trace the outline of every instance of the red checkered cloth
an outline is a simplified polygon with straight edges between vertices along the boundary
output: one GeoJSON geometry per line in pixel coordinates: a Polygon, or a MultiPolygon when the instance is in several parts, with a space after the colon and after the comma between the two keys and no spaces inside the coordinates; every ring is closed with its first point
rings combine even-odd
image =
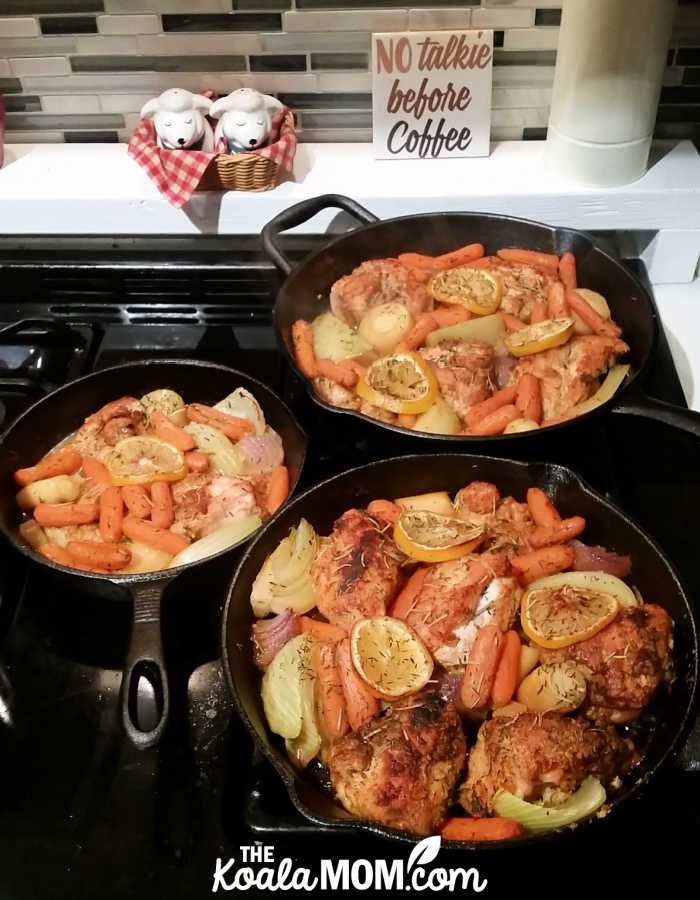
{"type": "MultiPolygon", "coordinates": [[[[220,141],[215,152],[187,150],[167,150],[157,146],[155,128],[152,120],[144,120],[140,122],[130,140],[128,147],[128,155],[141,165],[159,190],[176,207],[182,207],[192,196],[212,160],[226,149],[224,141],[220,141]]],[[[288,110],[284,109],[272,122],[270,141],[266,147],[250,152],[270,159],[283,169],[291,172],[297,145],[296,129],[284,119],[288,110]]]]}

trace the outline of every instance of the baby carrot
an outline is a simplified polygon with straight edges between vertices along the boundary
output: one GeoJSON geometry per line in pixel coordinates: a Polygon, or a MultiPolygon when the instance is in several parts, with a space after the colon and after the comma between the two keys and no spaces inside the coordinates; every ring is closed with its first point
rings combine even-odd
{"type": "Polygon", "coordinates": [[[110,574],[108,569],[95,566],[86,565],[78,562],[63,548],[51,543],[45,543],[39,547],[38,552],[47,559],[58,564],[83,571],[87,571],[99,574],[110,574]]]}
{"type": "Polygon", "coordinates": [[[531,517],[537,526],[548,527],[555,527],[561,524],[562,519],[556,508],[551,501],[545,492],[538,487],[528,488],[526,500],[531,517]]]}
{"type": "Polygon", "coordinates": [[[82,458],[76,451],[66,448],[51,453],[34,466],[16,470],[14,474],[15,480],[20,486],[24,487],[36,481],[60,475],[71,475],[81,467],[82,458]]]}
{"type": "Polygon", "coordinates": [[[569,545],[556,545],[535,550],[531,552],[519,554],[511,558],[511,565],[522,583],[526,584],[543,577],[563,571],[571,566],[574,561],[574,551],[569,545]]]}
{"type": "Polygon", "coordinates": [[[500,817],[475,818],[459,817],[453,817],[447,819],[440,832],[441,837],[445,840],[458,841],[495,841],[511,839],[520,836],[525,832],[521,824],[511,819],[500,817]]]}
{"type": "Polygon", "coordinates": [[[479,709],[485,706],[490,695],[493,682],[502,651],[504,635],[496,625],[488,623],[482,626],[478,631],[468,659],[461,688],[461,698],[464,705],[469,709],[479,709]]]}
{"type": "Polygon", "coordinates": [[[481,436],[489,436],[501,434],[511,422],[521,417],[517,408],[514,404],[504,406],[486,416],[481,420],[466,433],[481,436]]]}
{"type": "Polygon", "coordinates": [[[171,488],[168,482],[154,482],[151,486],[151,498],[152,502],[151,515],[151,522],[157,527],[165,529],[169,529],[174,521],[173,498],[171,488]]]}
{"type": "Polygon", "coordinates": [[[487,416],[503,407],[514,403],[517,395],[517,386],[509,386],[499,390],[489,398],[470,407],[466,414],[465,419],[468,426],[473,427],[487,416]]]}
{"type": "Polygon", "coordinates": [[[521,330],[526,327],[525,323],[516,317],[507,313],[501,311],[500,315],[502,317],[505,329],[510,333],[521,330]]]}
{"type": "Polygon", "coordinates": [[[123,521],[123,531],[125,535],[135,541],[141,542],[175,556],[188,546],[190,541],[186,538],[169,530],[160,528],[147,521],[130,516],[126,516],[123,521]]]}
{"type": "Polygon", "coordinates": [[[439,269],[447,269],[469,264],[473,261],[483,257],[485,252],[483,244],[478,243],[473,243],[464,246],[453,251],[435,257],[435,263],[439,269]]]}
{"type": "Polygon", "coordinates": [[[425,567],[418,567],[410,577],[394,601],[387,614],[395,618],[405,620],[408,615],[411,611],[417,598],[420,594],[428,569],[425,567]]]}
{"type": "Polygon", "coordinates": [[[542,416],[542,399],[541,382],[536,376],[530,373],[526,373],[520,377],[517,386],[517,393],[515,404],[522,418],[530,419],[539,423],[542,416]]]}
{"type": "Polygon", "coordinates": [[[415,426],[417,419],[417,415],[404,413],[398,415],[397,421],[398,425],[404,428],[411,429],[415,426]]]}
{"type": "Polygon", "coordinates": [[[534,548],[546,547],[547,546],[565,543],[575,538],[585,530],[586,522],[584,518],[580,516],[575,516],[563,520],[559,523],[550,527],[542,526],[538,526],[534,531],[530,537],[530,542],[534,548]]]}
{"type": "Polygon", "coordinates": [[[566,300],[565,288],[561,281],[552,281],[548,290],[548,314],[550,318],[564,317],[569,315],[569,309],[566,300]]]}
{"type": "Polygon", "coordinates": [[[210,458],[206,453],[199,451],[192,451],[185,454],[185,460],[188,470],[200,473],[208,470],[210,463],[210,458]]]}
{"type": "Polygon", "coordinates": [[[343,640],[347,637],[347,632],[338,626],[306,616],[300,616],[299,619],[302,633],[310,633],[312,636],[325,643],[335,644],[343,640]]]}
{"type": "Polygon", "coordinates": [[[107,485],[111,485],[111,478],[105,465],[95,458],[85,457],[82,461],[82,470],[84,475],[88,478],[100,484],[107,485]]]}
{"type": "Polygon", "coordinates": [[[120,487],[111,486],[104,489],[99,498],[99,528],[103,540],[113,542],[119,541],[122,535],[123,503],[120,487]]]}
{"type": "Polygon", "coordinates": [[[353,358],[349,358],[337,362],[338,366],[356,374],[359,378],[364,376],[367,368],[353,358]]]}
{"type": "Polygon", "coordinates": [[[401,264],[410,269],[416,268],[436,271],[438,268],[435,257],[423,254],[412,252],[406,252],[398,255],[397,259],[401,264]]]}
{"type": "Polygon", "coordinates": [[[591,329],[595,334],[613,337],[619,337],[621,333],[621,329],[615,323],[610,320],[603,319],[595,309],[575,290],[572,290],[567,293],[567,301],[572,311],[576,313],[591,329]]]}
{"type": "Polygon", "coordinates": [[[401,342],[397,346],[396,351],[411,351],[416,349],[422,345],[429,334],[438,327],[437,322],[431,313],[423,313],[418,316],[414,325],[401,342]]]}
{"type": "Polygon", "coordinates": [[[217,428],[233,441],[237,441],[246,435],[253,434],[255,429],[253,423],[246,419],[225,413],[203,404],[197,403],[187,405],[186,412],[188,419],[195,422],[207,424],[217,428]]]}
{"type": "Polygon", "coordinates": [[[140,485],[126,485],[122,487],[122,498],[129,512],[129,514],[137,518],[148,518],[151,513],[151,501],[144,487],[140,485]]]}
{"type": "Polygon", "coordinates": [[[484,256],[473,260],[468,263],[469,268],[489,268],[502,262],[497,256],[484,256]]]}
{"type": "Polygon", "coordinates": [[[308,378],[314,378],[318,374],[316,364],[313,341],[313,334],[309,323],[300,319],[292,324],[291,334],[295,358],[300,371],[308,378]]]}
{"type": "Polygon", "coordinates": [[[358,380],[358,375],[350,369],[342,366],[330,359],[317,359],[316,364],[318,374],[322,375],[334,382],[349,389],[354,388],[358,380]]]}
{"type": "Polygon", "coordinates": [[[516,631],[510,630],[504,634],[502,653],[494,678],[491,694],[492,705],[497,708],[504,706],[511,700],[516,689],[518,676],[521,645],[520,639],[516,631]]]}
{"type": "Polygon", "coordinates": [[[60,527],[71,525],[87,524],[97,521],[99,517],[99,507],[97,503],[78,503],[54,504],[40,503],[35,507],[33,515],[38,524],[42,526],[53,526],[60,527]]]}
{"type": "Polygon", "coordinates": [[[576,263],[575,256],[570,252],[566,252],[560,257],[558,270],[560,279],[567,290],[575,290],[577,286],[576,263]]]}
{"type": "Polygon", "coordinates": [[[38,551],[40,555],[49,560],[58,564],[66,566],[73,566],[74,564],[71,557],[65,549],[53,543],[44,543],[39,547],[38,551]]]}
{"type": "Polygon", "coordinates": [[[333,738],[340,738],[349,731],[345,699],[337,667],[335,663],[335,654],[333,645],[322,643],[314,645],[311,656],[311,663],[316,676],[316,685],[326,732],[333,738]]]}
{"type": "Polygon", "coordinates": [[[66,551],[74,562],[91,568],[96,567],[109,570],[117,570],[126,566],[131,560],[131,552],[126,545],[122,544],[94,541],[69,541],[66,546],[66,551]]]}
{"type": "Polygon", "coordinates": [[[158,437],[174,446],[182,452],[190,451],[195,447],[195,443],[191,435],[183,429],[176,425],[161,411],[156,411],[151,416],[150,420],[158,437]]]}
{"type": "Polygon", "coordinates": [[[536,266],[544,269],[554,274],[558,271],[559,263],[559,259],[556,255],[537,251],[523,249],[505,248],[497,251],[497,256],[505,261],[518,264],[536,266]]]}
{"type": "Polygon", "coordinates": [[[267,512],[271,515],[279,508],[286,499],[289,493],[289,473],[286,466],[280,465],[272,469],[269,476],[266,504],[267,512]]]}
{"type": "Polygon", "coordinates": [[[336,646],[336,664],[346,704],[347,716],[351,729],[356,730],[379,713],[379,703],[367,686],[357,673],[352,662],[349,638],[346,638],[336,646]]]}
{"type": "Polygon", "coordinates": [[[530,324],[536,324],[546,320],[548,313],[546,304],[542,301],[538,301],[533,304],[530,317],[530,324]]]}
{"type": "Polygon", "coordinates": [[[401,513],[400,507],[391,501],[383,499],[377,499],[370,502],[367,507],[367,511],[369,515],[395,524],[398,520],[401,513]]]}
{"type": "Polygon", "coordinates": [[[433,310],[431,314],[440,328],[447,327],[454,324],[471,319],[472,315],[470,311],[464,307],[457,305],[449,305],[438,307],[433,310]]]}

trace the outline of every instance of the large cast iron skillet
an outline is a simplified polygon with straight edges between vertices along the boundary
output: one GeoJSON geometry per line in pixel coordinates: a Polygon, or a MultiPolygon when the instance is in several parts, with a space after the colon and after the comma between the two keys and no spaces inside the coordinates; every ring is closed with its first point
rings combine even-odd
{"type": "MultiPolygon", "coordinates": [[[[579,283],[606,296],[614,319],[621,327],[630,351],[625,361],[632,365],[626,383],[608,403],[572,421],[551,427],[550,431],[572,427],[607,409],[660,420],[700,436],[700,414],[645,396],[639,383],[656,344],[658,325],[652,301],[642,283],[618,261],[596,246],[589,235],[572,229],[559,228],[519,218],[483,213],[436,213],[402,217],[382,221],[354,201],[340,195],[325,195],[301,202],[279,213],[261,231],[265,252],[287,276],[276,298],[275,325],[278,341],[291,366],[303,378],[295,362],[291,340],[291,325],[299,318],[310,320],[327,309],[330,285],[367,259],[395,257],[401,252],[412,251],[435,255],[471,242],[482,242],[488,255],[507,247],[519,247],[560,254],[569,250],[576,256],[579,283]],[[363,226],[332,240],[294,267],[284,254],[278,241],[279,233],[303,223],[326,208],[340,208],[360,221],[363,226]]],[[[488,437],[459,436],[418,433],[369,418],[356,411],[331,406],[320,399],[307,380],[308,391],[314,402],[325,410],[385,429],[435,441],[465,444],[534,439],[538,431],[488,437]]]]}
{"type": "MultiPolygon", "coordinates": [[[[14,422],[0,439],[0,530],[11,544],[26,557],[54,571],[56,579],[70,580],[78,591],[93,594],[97,603],[101,597],[113,599],[115,595],[133,602],[133,627],[130,646],[123,673],[121,693],[121,715],[126,732],[136,746],[144,748],[156,744],[165,728],[169,710],[169,690],[161,640],[160,609],[164,591],[184,570],[196,566],[202,566],[202,589],[206,590],[206,560],[154,573],[127,575],[102,575],[77,572],[48,561],[28,547],[19,537],[20,511],[14,498],[18,489],[13,477],[14,470],[35,463],[61,440],[80,426],[86,417],[110,401],[125,395],[138,396],[155,389],[168,387],[181,394],[186,401],[213,404],[238,387],[248,389],[260,403],[268,423],[282,437],[292,490],[296,486],[306,454],[306,437],[290,411],[268,387],[248,375],[221,365],[189,361],[151,360],[104,369],[71,382],[38,401],[14,422]],[[137,699],[141,678],[149,684],[158,706],[157,722],[139,722],[137,699]]],[[[243,541],[209,559],[214,559],[242,545],[243,541]]],[[[196,597],[191,611],[196,615],[196,597]]]]}
{"type": "MultiPolygon", "coordinates": [[[[244,555],[230,585],[222,627],[222,655],[226,676],[238,711],[258,747],[279,773],[296,808],[313,822],[342,829],[360,829],[380,836],[411,841],[411,836],[349,816],[309,773],[299,773],[288,761],[282,740],[273,735],[266,726],[260,695],[260,675],[253,663],[250,630],[253,619],[250,604],[251,584],[268,554],[303,516],[322,534],[330,533],[334,520],[349,508],[365,506],[372,498],[403,496],[444,489],[453,493],[474,479],[497,483],[502,493],[524,499],[527,488],[536,484],[547,491],[563,515],[581,514],[587,519],[586,540],[632,556],[634,581],[647,601],[662,604],[675,620],[674,658],[675,678],[669,689],[662,692],[640,717],[640,728],[649,738],[643,761],[628,775],[612,804],[613,810],[638,791],[682,745],[692,723],[698,673],[698,639],[696,615],[673,568],[653,540],[616,507],[595,492],[572,471],[558,465],[527,463],[457,453],[406,456],[365,465],[332,478],[301,494],[261,530],[244,555]]],[[[541,842],[548,836],[536,836],[520,839],[525,842],[541,842]]],[[[456,844],[483,848],[489,845],[456,844]]]]}

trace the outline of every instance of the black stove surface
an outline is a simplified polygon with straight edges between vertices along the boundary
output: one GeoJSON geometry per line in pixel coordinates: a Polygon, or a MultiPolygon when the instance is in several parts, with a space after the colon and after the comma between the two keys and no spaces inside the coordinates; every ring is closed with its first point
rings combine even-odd
{"type": "MultiPolygon", "coordinates": [[[[117,717],[117,700],[130,623],[128,607],[117,592],[112,602],[62,592],[2,547],[0,553],[0,734],[0,898],[193,898],[211,894],[216,858],[242,860],[240,847],[258,842],[274,845],[276,860],[289,855],[300,865],[316,865],[319,858],[406,858],[407,848],[354,834],[323,832],[296,813],[273,769],[254,752],[251,741],[232,710],[218,657],[221,604],[235,561],[217,560],[204,586],[186,573],[171,587],[164,605],[164,643],[173,696],[170,724],[160,747],[145,752],[134,749],[123,736],[117,717]]],[[[0,306],[0,321],[13,322],[21,315],[34,318],[0,337],[0,412],[9,420],[40,393],[91,369],[154,356],[208,359],[243,369],[268,383],[293,406],[312,441],[303,487],[351,466],[426,446],[371,430],[343,445],[333,432],[335,421],[322,418],[277,352],[270,326],[270,296],[275,276],[244,258],[237,274],[215,272],[219,294],[200,273],[199,292],[193,289],[193,274],[181,275],[188,291],[186,298],[168,294],[166,275],[148,271],[145,283],[162,295],[127,307],[94,291],[89,304],[61,276],[64,294],[58,306],[17,276],[19,303],[0,306]]],[[[465,859],[443,852],[438,865],[476,866],[489,883],[485,896],[501,896],[515,885],[529,884],[528,895],[548,889],[581,890],[642,887],[642,895],[684,868],[699,825],[700,732],[697,727],[677,763],[661,774],[640,797],[594,828],[546,847],[503,853],[482,852],[465,859]]],[[[528,451],[532,458],[569,464],[645,526],[674,561],[692,594],[700,596],[700,581],[691,522],[700,503],[697,443],[679,431],[634,417],[613,414],[579,433],[571,432],[528,451]]],[[[682,405],[683,396],[664,335],[646,384],[651,394],[682,405]]],[[[252,888],[247,896],[269,896],[252,888]]]]}

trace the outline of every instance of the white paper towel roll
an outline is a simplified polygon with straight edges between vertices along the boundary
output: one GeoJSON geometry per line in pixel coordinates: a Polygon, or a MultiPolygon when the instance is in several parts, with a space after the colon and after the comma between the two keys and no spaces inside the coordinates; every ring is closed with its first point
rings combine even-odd
{"type": "Polygon", "coordinates": [[[640,177],[645,171],[677,0],[564,0],[546,152],[547,163],[558,172],[586,184],[608,186],[628,183],[640,177]]]}

